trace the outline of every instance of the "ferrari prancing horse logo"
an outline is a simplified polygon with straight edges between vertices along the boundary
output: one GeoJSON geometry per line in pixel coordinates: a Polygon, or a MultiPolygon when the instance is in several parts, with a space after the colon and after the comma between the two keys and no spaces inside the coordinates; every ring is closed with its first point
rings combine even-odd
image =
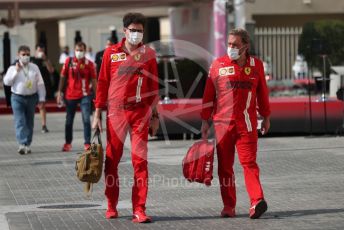
{"type": "Polygon", "coordinates": [[[141,54],[136,54],[135,56],[134,54],[134,59],[137,61],[139,61],[141,57],[141,54]]]}
{"type": "Polygon", "coordinates": [[[246,75],[250,75],[251,72],[251,68],[249,67],[245,67],[244,71],[246,75]]]}

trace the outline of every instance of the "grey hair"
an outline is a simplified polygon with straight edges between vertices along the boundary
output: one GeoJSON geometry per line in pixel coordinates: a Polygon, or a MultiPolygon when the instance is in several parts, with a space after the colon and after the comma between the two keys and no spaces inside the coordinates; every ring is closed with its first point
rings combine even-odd
{"type": "Polygon", "coordinates": [[[234,28],[236,29],[232,29],[229,33],[229,35],[232,35],[241,37],[243,43],[245,44],[249,44],[250,42],[250,37],[248,33],[245,29],[239,28],[234,28]]]}

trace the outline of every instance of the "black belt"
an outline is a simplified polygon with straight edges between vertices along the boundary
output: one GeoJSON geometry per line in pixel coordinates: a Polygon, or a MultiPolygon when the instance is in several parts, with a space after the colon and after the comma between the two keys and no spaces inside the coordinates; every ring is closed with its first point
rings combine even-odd
{"type": "Polygon", "coordinates": [[[32,97],[37,95],[37,93],[36,93],[29,95],[23,95],[17,94],[12,92],[12,94],[13,94],[17,96],[27,98],[32,97]]]}

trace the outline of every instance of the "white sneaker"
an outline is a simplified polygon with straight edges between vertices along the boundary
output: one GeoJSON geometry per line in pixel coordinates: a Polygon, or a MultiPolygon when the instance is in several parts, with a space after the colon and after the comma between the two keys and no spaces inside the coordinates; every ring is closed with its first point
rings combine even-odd
{"type": "Polygon", "coordinates": [[[19,154],[24,155],[26,151],[26,146],[22,145],[19,145],[18,152],[19,154]]]}
{"type": "Polygon", "coordinates": [[[30,154],[31,152],[30,146],[25,146],[25,154],[30,154]]]}

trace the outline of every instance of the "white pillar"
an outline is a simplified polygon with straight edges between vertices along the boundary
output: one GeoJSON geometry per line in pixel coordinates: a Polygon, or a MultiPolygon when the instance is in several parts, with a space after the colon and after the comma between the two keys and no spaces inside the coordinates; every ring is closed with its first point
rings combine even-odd
{"type": "Polygon", "coordinates": [[[340,88],[341,84],[341,75],[337,74],[330,74],[330,90],[329,94],[331,94],[328,96],[332,97],[336,97],[336,93],[339,88],[340,88]]]}
{"type": "Polygon", "coordinates": [[[238,28],[244,28],[245,30],[246,20],[246,16],[245,9],[246,1],[242,0],[234,0],[234,4],[235,20],[235,27],[238,28]]]}

